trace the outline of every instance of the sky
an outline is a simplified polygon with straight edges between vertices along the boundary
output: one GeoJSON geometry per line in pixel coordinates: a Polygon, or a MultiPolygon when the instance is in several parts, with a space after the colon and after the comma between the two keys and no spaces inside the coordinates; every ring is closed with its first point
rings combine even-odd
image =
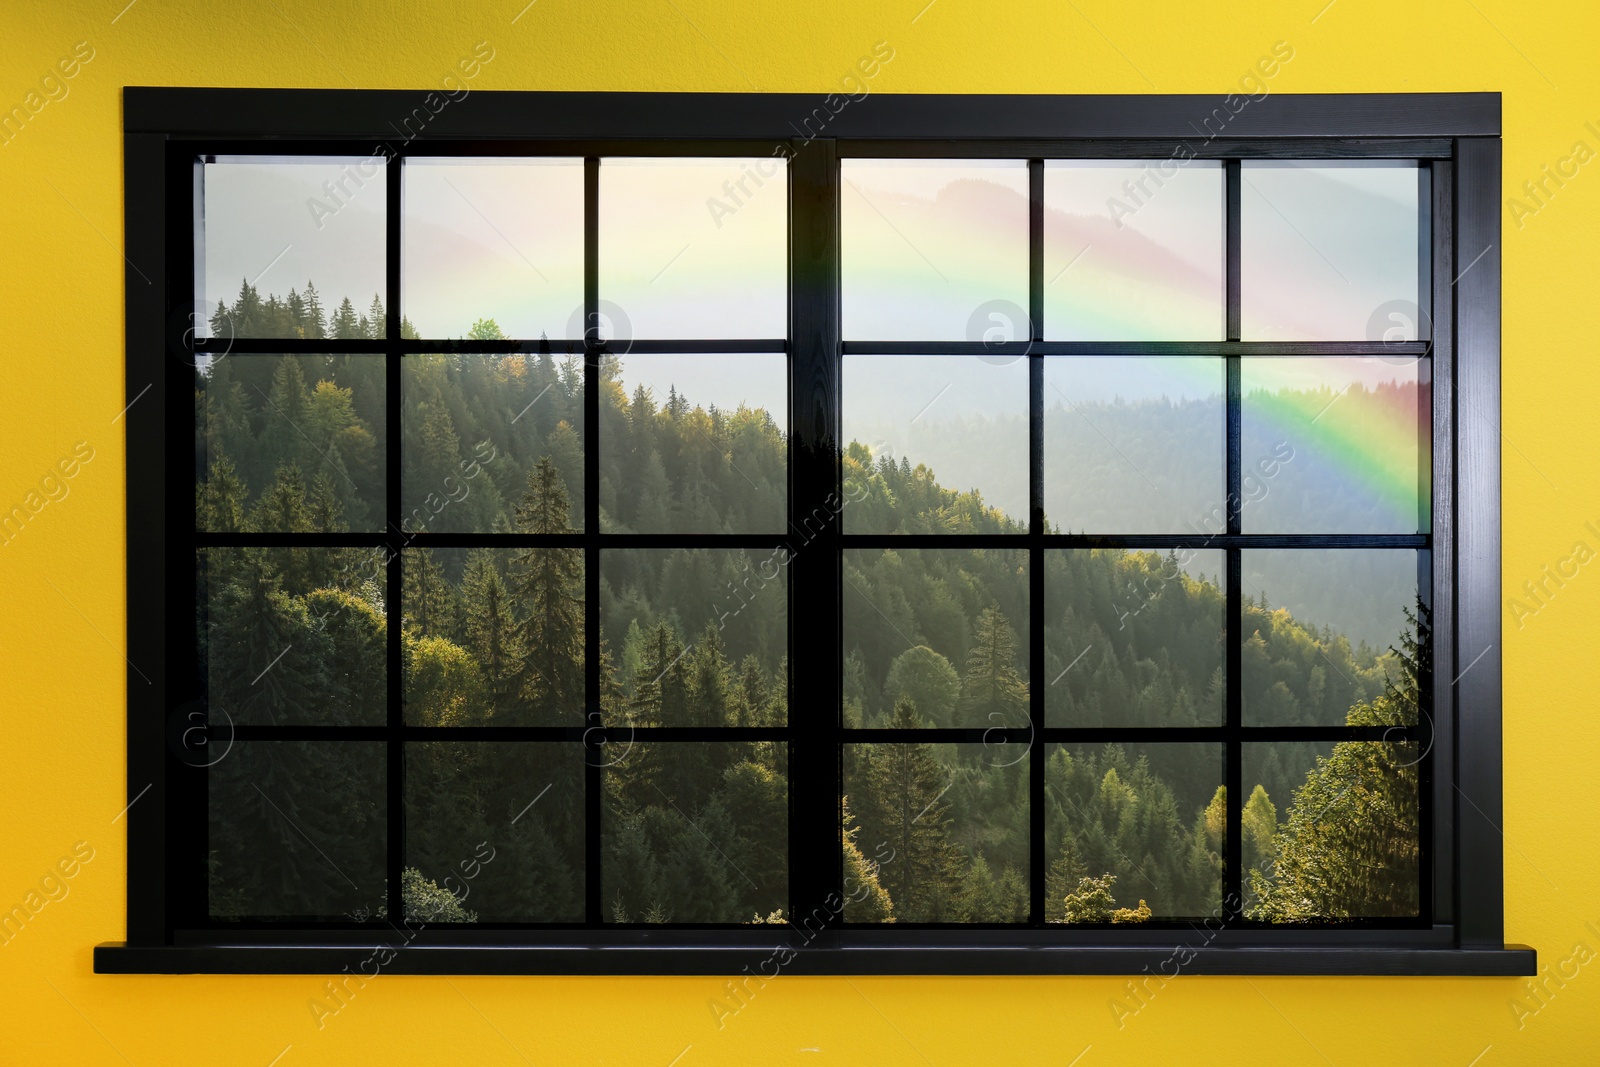
{"type": "Polygon", "coordinates": [[[303,290],[308,280],[314,281],[329,313],[347,295],[360,313],[366,311],[374,295],[385,293],[385,223],[386,191],[381,163],[351,157],[304,162],[206,164],[203,179],[204,252],[196,272],[198,325],[202,325],[221,298],[232,304],[243,280],[252,283],[264,299],[270,292],[284,297],[291,288],[303,290]],[[333,194],[323,187],[334,182],[333,194]]]}

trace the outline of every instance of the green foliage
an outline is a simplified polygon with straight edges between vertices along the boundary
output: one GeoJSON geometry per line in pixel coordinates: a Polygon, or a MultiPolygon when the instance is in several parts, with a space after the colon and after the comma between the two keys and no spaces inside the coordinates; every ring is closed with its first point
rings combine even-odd
{"type": "MultiPolygon", "coordinates": [[[[846,700],[858,699],[866,726],[879,726],[892,714],[888,679],[898,660],[923,646],[950,664],[962,664],[966,672],[957,701],[961,707],[948,713],[961,725],[991,727],[999,724],[985,717],[991,709],[1015,717],[1018,700],[1026,708],[1026,654],[1029,624],[1027,555],[1014,550],[847,550],[844,556],[843,618],[847,677],[846,700]]],[[[919,702],[917,712],[932,722],[944,713],[944,698],[937,695],[938,681],[923,689],[935,703],[925,709],[919,702]]],[[[905,666],[893,699],[911,695],[903,689],[905,666]]],[[[935,660],[929,673],[948,677],[935,660]]]]}
{"type": "MultiPolygon", "coordinates": [[[[1197,799],[1182,806],[1167,779],[1155,771],[1148,756],[1131,759],[1125,745],[1108,744],[1099,749],[1057,747],[1046,764],[1047,850],[1054,864],[1064,863],[1051,894],[1096,870],[1132,886],[1163,916],[1206,916],[1216,908],[1221,900],[1220,854],[1225,836],[1225,800],[1216,797],[1209,816],[1217,821],[1215,837],[1207,828],[1207,812],[1200,813],[1193,831],[1182,812],[1199,810],[1197,799]]],[[[1220,770],[1214,764],[1209,769],[1213,781],[1220,770]]]]}
{"type": "Polygon", "coordinates": [[[200,551],[198,580],[202,595],[197,620],[211,707],[241,725],[379,725],[386,719],[387,628],[381,583],[370,579],[370,556],[357,549],[210,548],[200,551]]]}
{"type": "Polygon", "coordinates": [[[414,637],[408,632],[402,638],[405,676],[405,716],[408,724],[427,726],[460,726],[485,724],[490,720],[491,705],[481,667],[467,650],[442,637],[414,637]]]}
{"type": "MultiPolygon", "coordinates": [[[[918,743],[866,746],[860,757],[859,785],[855,789],[861,822],[868,840],[885,843],[890,854],[879,870],[879,880],[891,900],[895,915],[903,921],[948,921],[955,908],[960,856],[951,838],[950,805],[942,798],[951,783],[950,775],[934,756],[932,745],[918,743]]],[[[916,728],[923,725],[909,701],[901,700],[889,724],[890,728],[916,728]]]]}
{"type": "MultiPolygon", "coordinates": [[[[522,705],[514,716],[518,725],[559,725],[580,718],[583,704],[584,566],[582,550],[567,548],[527,548],[518,551],[513,559],[512,593],[524,607],[516,636],[523,651],[520,668],[522,705]]],[[[547,458],[538,462],[515,513],[519,532],[548,536],[569,533],[567,493],[553,463],[547,458]]]]}
{"type": "Polygon", "coordinates": [[[611,888],[613,922],[665,922],[744,923],[753,915],[771,915],[786,906],[788,891],[787,782],[781,748],[769,744],[738,742],[692,745],[642,742],[634,744],[605,772],[606,808],[602,837],[606,885],[611,888]]]}
{"type": "Polygon", "coordinates": [[[544,922],[582,921],[584,914],[583,767],[567,745],[498,744],[439,741],[407,745],[407,858],[421,871],[474,908],[483,921],[544,922]]]}
{"type": "Polygon", "coordinates": [[[402,899],[406,921],[433,923],[469,923],[477,921],[477,914],[462,906],[460,899],[454,894],[426,878],[415,867],[405,867],[402,872],[402,899]]]}
{"type": "Polygon", "coordinates": [[[1028,721],[1029,695],[1027,683],[1017,672],[1017,645],[1014,631],[996,606],[990,606],[979,615],[962,685],[960,704],[962,725],[972,728],[1025,726],[1028,721]]]}
{"type": "MultiPolygon", "coordinates": [[[[573,725],[585,712],[585,612],[600,611],[600,707],[607,720],[645,726],[772,726],[788,722],[787,572],[759,554],[711,548],[606,552],[597,604],[585,604],[582,551],[546,547],[404,550],[401,648],[408,725],[573,725]]],[[[600,455],[583,456],[583,367],[544,348],[535,355],[409,355],[402,364],[401,496],[407,530],[563,535],[582,525],[585,461],[597,464],[603,532],[785,532],[788,439],[771,412],[700,405],[670,386],[664,399],[627,380],[622,361],[608,357],[600,371],[600,455]]],[[[379,357],[298,356],[215,359],[196,374],[197,526],[210,531],[304,533],[378,529],[386,519],[386,373],[379,357]]],[[[844,717],[847,724],[892,728],[1018,725],[1029,719],[1029,558],[1020,549],[944,550],[850,550],[844,555],[844,717]]],[[[850,922],[1018,922],[1028,918],[1029,764],[1004,746],[909,743],[847,745],[841,833],[850,922]]],[[[603,875],[615,922],[780,922],[787,899],[787,753],[775,742],[639,743],[621,752],[604,773],[603,875]]],[[[205,549],[197,626],[212,703],[241,723],[354,725],[385,721],[386,581],[352,549],[205,549]]],[[[1171,553],[1086,549],[1045,554],[1044,704],[1049,725],[1194,726],[1221,722],[1224,597],[1217,581],[1171,553]]],[[[1228,810],[1215,761],[1171,745],[1056,748],[1046,762],[1046,919],[1073,923],[1209,915],[1219,904],[1228,810]],[[1116,884],[1139,906],[1117,907],[1116,884]]],[[[513,759],[498,745],[431,742],[408,746],[406,910],[438,921],[582,919],[584,874],[581,761],[513,759]],[[492,843],[497,856],[472,883],[473,911],[453,890],[465,841],[492,843]]],[[[1262,745],[1241,815],[1251,915],[1276,921],[1416,914],[1416,746],[1350,742],[1318,757],[1310,743],[1262,745]]],[[[251,743],[250,779],[219,773],[213,805],[212,906],[220,916],[355,914],[382,900],[381,760],[369,765],[356,746],[251,743]],[[314,865],[286,814],[364,871],[358,890],[314,865]],[[289,806],[274,812],[251,782],[289,806]]],[[[1415,724],[1428,663],[1426,610],[1419,606],[1397,648],[1380,650],[1294,615],[1260,593],[1243,605],[1243,700],[1252,722],[1415,724]]],[[[849,532],[1026,532],[975,492],[946,489],[928,466],[880,458],[857,441],[844,447],[842,521],[849,532]]],[[[282,299],[245,285],[212,316],[218,336],[383,337],[383,303],[326,302],[312,284],[282,299]]],[[[1181,442],[1199,431],[1196,406],[1113,404],[1115,439],[1190,463],[1181,442]]],[[[1120,467],[1092,447],[1075,473],[1074,515],[1084,522],[1120,467]]],[[[1415,393],[1354,391],[1342,403],[1358,421],[1415,393]]],[[[1374,596],[1366,577],[1318,592],[1342,614],[1374,596]]],[[[1299,602],[1309,578],[1289,576],[1276,602],[1299,602]]],[[[471,338],[500,339],[495,321],[477,320],[471,338]]],[[[833,514],[794,516],[800,537],[833,514]]]]}
{"type": "Polygon", "coordinates": [[[874,460],[870,448],[858,442],[850,442],[842,457],[842,475],[850,502],[844,512],[845,531],[852,533],[919,533],[1008,534],[1026,532],[1026,525],[985,504],[979,492],[948,489],[941,487],[932,468],[920,464],[913,468],[905,457],[897,465],[887,455],[874,460]]]}
{"type": "Polygon", "coordinates": [[[602,365],[600,407],[602,449],[599,458],[601,530],[622,533],[781,533],[787,529],[787,437],[768,411],[741,406],[733,412],[695,405],[672,389],[664,405],[642,384],[628,395],[623,364],[615,357],[607,357],[602,365]]]}
{"type": "Polygon", "coordinates": [[[875,860],[868,860],[856,843],[860,829],[850,811],[848,797],[841,796],[841,828],[842,864],[844,875],[844,917],[846,921],[860,923],[890,923],[895,921],[892,901],[879,880],[880,864],[875,860]]]}
{"type": "Polygon", "coordinates": [[[917,646],[902,653],[893,660],[884,683],[884,696],[889,702],[909,701],[927,721],[936,727],[947,728],[955,725],[954,714],[961,695],[961,677],[946,658],[926,646],[917,646]]]}
{"type": "Polygon", "coordinates": [[[401,490],[405,529],[444,532],[511,532],[514,506],[526,491],[528,479],[542,459],[553,464],[573,514],[581,518],[584,506],[582,369],[576,356],[555,357],[547,351],[536,354],[408,354],[402,365],[401,490]]]}
{"type": "Polygon", "coordinates": [[[1097,877],[1081,877],[1076,889],[1064,899],[1064,923],[1105,923],[1111,921],[1117,905],[1110,888],[1116,880],[1116,875],[1107,874],[1097,877]]]}
{"type": "Polygon", "coordinates": [[[1268,870],[1275,860],[1274,839],[1277,829],[1277,812],[1264,787],[1258,784],[1253,789],[1242,813],[1242,829],[1245,871],[1268,870]]]}
{"type": "Polygon", "coordinates": [[[237,741],[209,771],[210,913],[216,919],[284,920],[341,919],[372,912],[386,900],[387,819],[383,744],[370,742],[237,741]]]}
{"type": "MultiPolygon", "coordinates": [[[[1419,906],[1419,748],[1416,742],[1350,741],[1335,744],[1330,755],[1320,758],[1294,795],[1286,820],[1273,840],[1274,861],[1250,872],[1246,916],[1277,922],[1299,922],[1330,918],[1416,916],[1419,906]]],[[[1419,603],[1415,611],[1406,613],[1412,629],[1401,638],[1399,676],[1378,699],[1351,707],[1348,720],[1351,725],[1390,725],[1416,721],[1421,688],[1426,682],[1431,654],[1431,628],[1427,607],[1419,603]]]]}
{"type": "Polygon", "coordinates": [[[196,376],[196,454],[206,458],[197,487],[197,528],[221,531],[304,532],[375,528],[383,519],[385,493],[382,449],[384,372],[381,358],[366,356],[285,355],[278,358],[227,356],[210,361],[196,376]]]}

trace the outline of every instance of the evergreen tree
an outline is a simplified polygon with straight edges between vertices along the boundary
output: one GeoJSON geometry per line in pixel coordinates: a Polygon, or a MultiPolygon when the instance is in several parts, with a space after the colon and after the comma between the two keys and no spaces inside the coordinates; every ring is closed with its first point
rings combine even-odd
{"type": "Polygon", "coordinates": [[[263,532],[302,533],[315,531],[311,510],[308,504],[304,479],[298,466],[279,466],[272,486],[261,497],[251,515],[250,525],[255,530],[263,532]]]}
{"type": "MultiPolygon", "coordinates": [[[[525,653],[520,686],[531,722],[546,725],[570,722],[582,713],[584,694],[583,663],[584,622],[583,583],[583,555],[580,549],[538,547],[519,550],[514,559],[514,594],[523,613],[518,636],[525,653]]],[[[552,463],[544,458],[529,476],[528,486],[516,510],[517,526],[522,533],[545,536],[570,534],[566,490],[552,463]]]]}
{"type": "MultiPolygon", "coordinates": [[[[880,881],[892,901],[894,914],[903,921],[942,921],[952,911],[955,890],[960,878],[959,855],[951,841],[949,804],[942,798],[951,781],[927,743],[873,745],[869,748],[861,799],[863,824],[870,827],[869,833],[885,841],[893,854],[880,873],[880,881]]],[[[914,729],[924,725],[909,702],[902,700],[897,706],[889,728],[914,729]]]]}
{"type": "Polygon", "coordinates": [[[358,316],[350,299],[347,295],[342,299],[329,324],[331,335],[338,339],[363,339],[364,335],[358,316]]]}
{"type": "Polygon", "coordinates": [[[327,336],[327,327],[326,314],[321,301],[320,295],[312,282],[308,280],[303,296],[305,308],[304,315],[305,337],[313,339],[320,339],[327,336]]]}
{"type": "Polygon", "coordinates": [[[384,339],[386,335],[386,311],[379,295],[375,293],[365,317],[367,322],[367,338],[372,339],[384,339]]]}
{"type": "Polygon", "coordinates": [[[241,532],[248,524],[245,508],[245,487],[236,474],[233,463],[219,449],[213,453],[207,479],[196,486],[196,529],[217,532],[241,532]]]}
{"type": "Polygon", "coordinates": [[[522,668],[523,655],[509,593],[497,567],[492,549],[475,549],[468,555],[462,589],[466,610],[467,646],[482,670],[494,714],[498,716],[506,714],[513,708],[522,668]]]}
{"type": "Polygon", "coordinates": [[[718,628],[714,622],[709,622],[692,653],[690,669],[692,693],[691,718],[694,726],[717,727],[731,725],[728,668],[718,628]]]}
{"type": "Polygon", "coordinates": [[[210,695],[212,704],[238,724],[275,725],[311,721],[307,711],[314,694],[320,691],[329,679],[318,669],[326,658],[318,654],[323,643],[302,603],[282,592],[281,579],[262,550],[251,550],[238,557],[243,566],[236,581],[220,590],[220,610],[216,616],[217,627],[210,636],[210,695]]]}
{"type": "Polygon", "coordinates": [[[962,684],[960,708],[964,724],[969,728],[1027,725],[1029,700],[1027,683],[1018,673],[1016,665],[1017,642],[1015,633],[996,604],[980,613],[962,684]]]}
{"type": "Polygon", "coordinates": [[[440,568],[428,547],[404,549],[402,598],[405,622],[420,636],[436,636],[446,633],[451,615],[448,605],[452,594],[440,568]]]}

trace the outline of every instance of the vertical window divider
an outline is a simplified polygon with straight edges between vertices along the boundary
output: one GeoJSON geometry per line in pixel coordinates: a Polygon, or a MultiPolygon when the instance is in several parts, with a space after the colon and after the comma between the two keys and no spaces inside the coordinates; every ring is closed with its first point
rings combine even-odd
{"type": "MultiPolygon", "coordinates": [[[[1222,909],[1224,923],[1243,919],[1242,796],[1242,691],[1240,674],[1242,658],[1242,551],[1235,546],[1226,549],[1226,623],[1225,630],[1226,722],[1225,788],[1227,814],[1222,909]]],[[[1241,357],[1234,353],[1225,357],[1226,399],[1225,511],[1227,535],[1236,536],[1242,532],[1242,407],[1241,357]]],[[[1241,160],[1225,160],[1226,342],[1242,340],[1241,287],[1241,160]]]]}
{"type": "MultiPolygon", "coordinates": [[[[840,418],[840,306],[839,209],[842,180],[836,142],[828,137],[792,141],[789,159],[789,225],[790,475],[791,589],[829,591],[819,608],[804,613],[807,636],[817,654],[804,664],[790,656],[790,718],[810,709],[811,722],[792,733],[789,748],[790,921],[805,932],[805,944],[831,943],[832,937],[820,930],[842,922],[844,899],[840,804],[844,736],[842,720],[842,587],[841,512],[848,504],[841,495],[840,418]]],[[[797,646],[796,597],[790,599],[790,651],[797,646]]]]}
{"type": "Polygon", "coordinates": [[[585,913],[588,924],[597,925],[604,921],[604,900],[601,873],[603,858],[602,837],[604,722],[599,703],[601,688],[599,590],[600,577],[599,540],[599,396],[604,345],[600,336],[598,269],[600,159],[586,156],[584,163],[584,321],[583,348],[584,460],[585,606],[585,742],[585,913]]]}
{"type": "Polygon", "coordinates": [[[1044,160],[1029,159],[1029,399],[1029,494],[1030,498],[1029,565],[1029,650],[1030,672],[1029,790],[1030,925],[1043,926],[1046,920],[1046,872],[1045,780],[1048,751],[1041,738],[1045,723],[1044,687],[1042,683],[1045,671],[1045,611],[1044,594],[1045,562],[1042,538],[1047,531],[1044,501],[1044,358],[1041,346],[1044,336],[1044,160]]]}
{"type": "Polygon", "coordinates": [[[390,924],[404,920],[403,877],[405,858],[405,781],[403,633],[403,518],[401,441],[403,345],[401,337],[403,176],[404,156],[395,152],[385,161],[386,201],[386,244],[385,385],[386,424],[386,507],[389,545],[386,584],[388,667],[387,763],[386,786],[387,808],[387,911],[390,924]]]}

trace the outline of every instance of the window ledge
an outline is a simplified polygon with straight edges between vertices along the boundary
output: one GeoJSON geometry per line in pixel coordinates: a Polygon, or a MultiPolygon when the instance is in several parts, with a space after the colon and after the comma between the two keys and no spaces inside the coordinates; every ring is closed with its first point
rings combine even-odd
{"type": "Polygon", "coordinates": [[[796,949],[784,963],[782,941],[765,954],[749,946],[667,947],[573,945],[537,947],[429,944],[390,950],[391,959],[379,964],[373,943],[352,942],[345,945],[292,946],[226,945],[145,946],[106,941],[93,949],[96,974],[337,974],[347,970],[370,978],[382,973],[421,975],[736,975],[756,964],[755,974],[771,978],[780,973],[820,975],[1149,975],[1466,976],[1516,977],[1536,975],[1536,952],[1531,947],[1510,945],[1498,949],[1402,948],[1209,947],[1200,949],[1061,946],[867,947],[796,949]]]}

